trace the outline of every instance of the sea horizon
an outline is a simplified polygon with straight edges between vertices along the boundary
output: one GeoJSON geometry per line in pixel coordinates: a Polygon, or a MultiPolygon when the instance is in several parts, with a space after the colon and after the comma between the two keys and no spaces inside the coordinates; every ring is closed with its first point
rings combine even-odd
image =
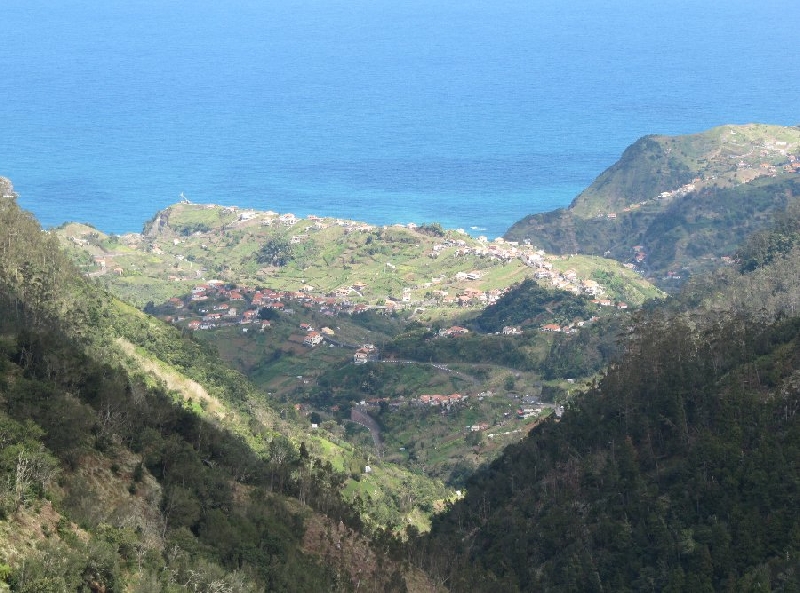
{"type": "Polygon", "coordinates": [[[719,125],[755,123],[798,125],[800,78],[788,76],[797,21],[792,4],[780,0],[755,13],[744,0],[727,3],[724,10],[685,1],[649,6],[626,0],[611,5],[595,0],[579,0],[566,6],[536,6],[522,0],[392,3],[387,0],[291,0],[278,4],[239,0],[223,5],[206,0],[143,1],[130,6],[72,0],[54,5],[44,0],[8,0],[3,4],[7,38],[0,60],[7,97],[0,104],[5,139],[0,149],[0,174],[12,180],[21,206],[32,212],[46,228],[68,221],[85,222],[107,233],[140,232],[146,220],[184,195],[194,202],[362,220],[371,224],[433,223],[495,238],[528,214],[565,207],[633,143],[645,134],[693,134],[719,125]]]}

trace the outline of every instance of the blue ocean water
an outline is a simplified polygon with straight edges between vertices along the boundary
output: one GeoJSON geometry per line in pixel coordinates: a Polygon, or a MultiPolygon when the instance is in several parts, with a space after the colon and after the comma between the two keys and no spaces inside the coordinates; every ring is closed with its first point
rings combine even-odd
{"type": "Polygon", "coordinates": [[[32,211],[46,227],[68,220],[86,221],[107,232],[137,231],[159,209],[178,200],[181,191],[193,201],[232,204],[293,213],[343,216],[375,223],[434,222],[496,237],[524,215],[564,206],[641,135],[691,133],[721,124],[757,122],[793,125],[800,123],[800,85],[796,54],[800,12],[789,0],[707,2],[676,0],[665,2],[578,0],[565,4],[523,0],[228,0],[139,0],[129,3],[94,0],[2,0],[3,41],[0,48],[2,142],[0,146],[0,174],[12,178],[22,206],[32,211]]]}

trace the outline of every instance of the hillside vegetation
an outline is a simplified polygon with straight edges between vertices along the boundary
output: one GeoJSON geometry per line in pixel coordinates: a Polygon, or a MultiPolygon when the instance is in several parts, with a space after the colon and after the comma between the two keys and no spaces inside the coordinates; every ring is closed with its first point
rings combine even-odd
{"type": "Polygon", "coordinates": [[[107,236],[87,226],[69,224],[53,231],[87,276],[213,347],[224,361],[247,376],[274,400],[355,447],[347,466],[374,468],[347,492],[359,492],[364,502],[362,517],[398,527],[410,520],[420,529],[428,528],[425,517],[446,494],[442,485],[418,483],[418,477],[407,476],[423,514],[397,511],[402,504],[389,492],[396,481],[368,459],[383,458],[457,487],[466,473],[496,457],[504,445],[520,438],[540,414],[546,414],[575,388],[566,382],[590,377],[613,357],[614,331],[605,332],[609,319],[626,317],[625,311],[664,294],[632,271],[609,259],[585,256],[552,256],[528,245],[473,237],[435,225],[376,227],[354,221],[311,216],[299,220],[292,215],[182,202],[159,212],[140,235],[107,236]],[[459,406],[445,406],[435,422],[430,407],[420,411],[420,397],[459,395],[459,406]],[[366,434],[352,422],[353,411],[371,414],[381,430],[366,434]],[[354,353],[365,343],[377,347],[367,365],[353,365],[354,353]],[[513,305],[523,292],[532,309],[513,305]],[[389,370],[389,363],[403,364],[403,373],[389,370]],[[315,334],[319,342],[304,344],[305,337],[315,334]]]}
{"type": "Polygon", "coordinates": [[[626,296],[609,287],[607,297],[637,304],[660,293],[632,272],[606,260],[577,257],[568,262],[538,254],[528,245],[478,239],[434,225],[409,228],[401,226],[377,227],[355,221],[313,217],[298,219],[290,215],[219,206],[180,203],[159,212],[143,233],[112,237],[85,225],[68,224],[54,230],[84,272],[102,281],[118,295],[140,306],[152,300],[155,304],[189,292],[197,284],[213,279],[240,285],[267,287],[275,290],[302,291],[317,296],[328,296],[373,306],[393,301],[405,308],[424,308],[427,317],[451,317],[459,311],[454,298],[468,290],[483,292],[500,291],[538,273],[537,263],[548,259],[555,271],[580,267],[587,279],[596,271],[619,275],[632,291],[626,296]]]}
{"type": "Polygon", "coordinates": [[[755,591],[796,591],[800,585],[800,371],[800,313],[796,278],[800,278],[799,217],[782,216],[778,223],[754,237],[742,251],[761,256],[747,259],[740,271],[729,268],[687,285],[680,299],[642,314],[623,344],[625,353],[589,391],[574,398],[560,421],[545,421],[521,443],[509,446],[502,457],[467,481],[467,495],[436,520],[430,536],[418,541],[418,561],[451,585],[451,591],[755,591]]]}
{"type": "Polygon", "coordinates": [[[513,225],[505,235],[508,240],[527,241],[553,253],[582,253],[604,255],[632,265],[662,288],[675,292],[688,276],[701,274],[725,264],[745,237],[769,224],[773,213],[781,211],[796,198],[800,190],[800,128],[748,124],[744,126],[723,126],[698,134],[683,136],[646,136],[627,148],[618,162],[604,172],[565,209],[529,216],[513,225]]]}
{"type": "Polygon", "coordinates": [[[799,591],[800,583],[800,216],[797,128],[726,126],[689,137],[648,136],[635,144],[568,209],[530,218],[514,226],[505,240],[478,240],[437,226],[377,228],[351,221],[181,203],[157,214],[140,235],[108,236],[88,226],[69,224],[48,233],[16,205],[10,184],[0,178],[0,224],[0,589],[19,591],[547,591],[799,591]],[[676,293],[668,299],[642,276],[653,277],[676,293]]]}
{"type": "MultiPolygon", "coordinates": [[[[43,233],[34,219],[7,197],[0,202],[0,479],[0,580],[15,591],[248,591],[407,590],[406,575],[412,575],[386,555],[397,546],[391,534],[376,528],[363,537],[360,514],[341,495],[349,475],[318,455],[335,444],[310,435],[284,411],[272,411],[243,376],[225,367],[209,349],[120,302],[77,274],[52,234],[43,233]]],[[[429,588],[419,574],[408,582],[429,588]]]]}

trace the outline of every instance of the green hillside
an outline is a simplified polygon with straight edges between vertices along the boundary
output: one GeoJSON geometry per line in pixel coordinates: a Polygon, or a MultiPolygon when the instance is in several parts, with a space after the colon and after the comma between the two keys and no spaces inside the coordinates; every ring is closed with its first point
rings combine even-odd
{"type": "MultiPolygon", "coordinates": [[[[547,260],[558,270],[578,266],[589,277],[593,271],[614,268],[613,263],[579,257],[565,266],[560,259],[538,253],[529,245],[475,238],[434,225],[409,228],[401,226],[377,227],[355,221],[313,217],[298,220],[291,215],[210,205],[176,204],[157,214],[140,235],[108,236],[86,225],[68,224],[54,230],[82,270],[105,284],[120,296],[143,307],[149,300],[157,304],[189,292],[196,284],[215,279],[228,283],[329,296],[372,306],[392,300],[402,308],[424,308],[428,316],[452,316],[458,304],[447,301],[469,290],[500,291],[537,273],[537,262],[547,260]]],[[[642,295],[639,300],[658,295],[658,291],[630,270],[615,271],[642,295]]],[[[609,289],[609,298],[624,299],[609,289]]]]}
{"type": "MultiPolygon", "coordinates": [[[[375,590],[429,589],[423,575],[401,568],[386,552],[397,545],[367,507],[363,515],[352,503],[348,482],[363,469],[347,467],[362,456],[351,445],[326,439],[323,432],[311,434],[306,422],[296,418],[291,407],[273,409],[243,376],[221,364],[212,350],[113,298],[98,286],[77,274],[52,234],[42,232],[33,217],[19,209],[11,197],[0,201],[0,484],[0,582],[15,591],[260,591],[352,590],[359,583],[375,590]],[[362,516],[372,523],[366,529],[362,516]]],[[[433,505],[415,484],[415,499],[404,510],[416,517],[420,505],[433,505]]],[[[389,474],[394,481],[411,478],[399,469],[384,469],[376,462],[375,474],[389,474]]],[[[389,499],[372,507],[373,512],[394,507],[389,499]]],[[[430,496],[444,497],[443,489],[432,488],[430,496]]],[[[376,478],[378,489],[390,480],[376,478]]]]}
{"type": "Polygon", "coordinates": [[[800,192],[800,129],[765,125],[721,126],[700,134],[673,137],[648,135],[627,148],[618,162],[604,172],[565,209],[529,216],[512,226],[506,234],[508,240],[527,241],[553,253],[583,253],[603,255],[631,264],[663,288],[673,291],[690,275],[704,273],[725,263],[745,237],[768,224],[774,212],[783,210],[800,192]]]}

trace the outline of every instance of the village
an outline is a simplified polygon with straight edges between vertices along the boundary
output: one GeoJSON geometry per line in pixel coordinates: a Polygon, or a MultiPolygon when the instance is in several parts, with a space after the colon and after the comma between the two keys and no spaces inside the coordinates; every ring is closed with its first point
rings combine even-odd
{"type": "MultiPolygon", "coordinates": [[[[91,256],[83,268],[87,276],[101,278],[135,299],[144,284],[156,288],[163,299],[158,316],[195,332],[240,325],[242,333],[268,331],[274,318],[262,311],[289,314],[300,310],[331,317],[369,312],[386,315],[402,314],[411,319],[461,317],[461,311],[481,310],[499,301],[516,283],[533,277],[540,285],[589,298],[601,307],[628,309],[627,299],[600,283],[603,278],[636,272],[601,258],[549,254],[526,241],[472,237],[461,229],[446,231],[435,225],[399,224],[380,227],[356,221],[312,215],[301,218],[293,214],[184,202],[158,213],[146,233],[107,238],[90,228],[73,228],[62,237],[91,256]],[[270,241],[283,242],[302,262],[275,264],[271,258],[257,263],[255,255],[270,241]],[[246,256],[227,257],[233,248],[246,256]]],[[[569,332],[591,322],[592,318],[562,320],[558,328],[545,321],[538,329],[547,332],[569,332]]],[[[320,327],[305,345],[318,346],[333,329],[320,327]]],[[[633,302],[637,306],[651,289],[643,280],[637,286],[633,302]]],[[[459,323],[441,333],[441,337],[456,337],[469,333],[459,323]]],[[[502,329],[502,336],[520,336],[522,328],[510,325],[502,329]]]]}
{"type": "MultiPolygon", "coordinates": [[[[357,281],[322,291],[306,282],[294,290],[253,287],[216,279],[204,280],[209,270],[186,249],[198,239],[202,241],[210,231],[197,230],[191,236],[146,239],[141,235],[131,235],[121,238],[128,252],[114,252],[103,248],[103,254],[93,255],[94,271],[87,272],[87,276],[139,276],[146,272],[131,263],[134,252],[153,254],[165,263],[167,285],[192,285],[190,294],[170,298],[160,309],[165,320],[193,331],[202,331],[237,325],[242,326],[242,332],[265,331],[271,327],[269,311],[290,315],[297,310],[313,311],[325,316],[354,315],[369,311],[390,315],[404,310],[412,315],[431,309],[465,309],[491,307],[509,290],[510,286],[486,288],[485,277],[497,263],[504,264],[517,260],[533,272],[527,275],[552,288],[590,297],[600,306],[627,308],[627,304],[605,297],[606,289],[594,279],[581,277],[574,268],[564,269],[564,261],[573,257],[550,255],[526,242],[522,244],[497,237],[492,243],[484,236],[473,239],[460,230],[449,232],[431,244],[427,256],[432,259],[453,258],[460,262],[452,267],[462,270],[448,275],[432,275],[424,282],[393,283],[388,292],[367,282],[357,281]],[[475,261],[475,269],[464,269],[463,260],[475,261]],[[174,257],[174,264],[167,264],[174,257]]],[[[289,214],[238,209],[234,206],[190,205],[203,211],[212,210],[233,218],[226,228],[241,228],[251,225],[264,226],[301,227],[290,239],[291,244],[302,244],[313,233],[332,226],[343,227],[345,234],[373,232],[377,227],[349,220],[325,219],[310,214],[305,220],[289,214]]],[[[309,331],[304,344],[314,347],[334,333],[330,327],[309,331]]],[[[93,241],[91,232],[82,236],[72,235],[67,239],[83,248],[93,241]]],[[[454,337],[468,333],[468,329],[454,326],[441,332],[441,337],[454,337]]],[[[550,323],[539,328],[543,331],[568,331],[574,327],[555,327],[550,323]]],[[[503,329],[502,335],[519,335],[522,329],[510,326],[503,329]]],[[[411,224],[391,226],[414,232],[419,226],[411,224]]],[[[390,272],[396,266],[387,260],[384,267],[390,272]]],[[[210,247],[203,242],[199,247],[207,252],[210,247]]],[[[370,358],[362,352],[358,359],[370,358]]]]}
{"type": "MultiPolygon", "coordinates": [[[[253,329],[263,332],[271,327],[270,319],[275,313],[291,315],[297,310],[312,311],[331,318],[341,315],[355,315],[371,311],[383,314],[391,314],[411,307],[418,308],[430,305],[461,308],[493,305],[509,288],[484,291],[471,288],[463,288],[452,296],[446,291],[432,291],[428,294],[433,300],[411,300],[411,289],[404,289],[402,300],[387,298],[380,304],[372,305],[351,300],[353,295],[360,295],[367,285],[361,282],[341,288],[328,295],[314,295],[312,286],[305,286],[301,291],[289,291],[231,285],[219,280],[210,280],[194,287],[188,296],[171,298],[163,305],[175,312],[161,316],[165,321],[183,326],[192,331],[205,330],[240,325],[244,334],[253,329]]],[[[551,263],[538,251],[526,256],[526,263],[538,269],[534,277],[549,280],[553,288],[594,297],[591,301],[600,306],[627,309],[627,303],[600,297],[605,289],[593,279],[580,279],[574,269],[563,272],[554,271],[551,263]]],[[[327,326],[316,329],[302,323],[300,327],[306,335],[302,343],[311,347],[319,345],[327,337],[332,337],[335,332],[327,326]]],[[[578,320],[566,326],[546,323],[540,327],[540,331],[551,332],[571,331],[597,319],[593,317],[586,320],[578,320]]],[[[471,331],[459,325],[439,330],[439,337],[456,337],[467,334],[471,331]]],[[[374,353],[360,347],[355,362],[365,362],[374,358],[374,353]]],[[[507,326],[500,333],[511,336],[519,335],[523,332],[519,327],[507,326]]],[[[468,279],[480,278],[480,271],[463,274],[468,279]]]]}
{"type": "MultiPolygon", "coordinates": [[[[187,296],[170,298],[159,310],[162,319],[193,332],[235,327],[243,333],[261,333],[270,331],[279,318],[286,319],[298,318],[289,341],[305,346],[310,350],[322,346],[351,348],[353,352],[351,361],[355,365],[380,362],[406,362],[397,360],[382,361],[379,349],[372,343],[350,344],[342,341],[336,333],[335,317],[342,315],[358,315],[371,310],[386,314],[386,307],[352,302],[349,298],[332,295],[317,295],[304,291],[286,291],[230,285],[218,280],[211,280],[195,286],[187,296]],[[320,327],[302,320],[312,312],[331,319],[331,323],[320,327]]],[[[553,410],[552,404],[542,403],[536,396],[507,393],[497,395],[490,390],[478,393],[424,394],[403,398],[374,398],[356,403],[356,407],[365,413],[384,407],[388,412],[408,408],[434,409],[443,415],[450,415],[467,406],[494,398],[512,408],[490,423],[484,421],[465,427],[466,432],[485,432],[503,426],[512,420],[534,421],[543,414],[553,410]]],[[[598,319],[594,317],[562,326],[555,324],[546,324],[537,329],[544,332],[576,332],[578,327],[598,319]]],[[[468,328],[454,325],[440,329],[433,339],[455,339],[472,333],[468,328]]],[[[520,336],[524,330],[515,326],[505,326],[499,336],[520,336]]],[[[452,306],[459,307],[465,306],[457,301],[452,306]]],[[[362,284],[351,290],[364,289],[362,284]]],[[[450,371],[442,365],[444,371],[450,371]]]]}

